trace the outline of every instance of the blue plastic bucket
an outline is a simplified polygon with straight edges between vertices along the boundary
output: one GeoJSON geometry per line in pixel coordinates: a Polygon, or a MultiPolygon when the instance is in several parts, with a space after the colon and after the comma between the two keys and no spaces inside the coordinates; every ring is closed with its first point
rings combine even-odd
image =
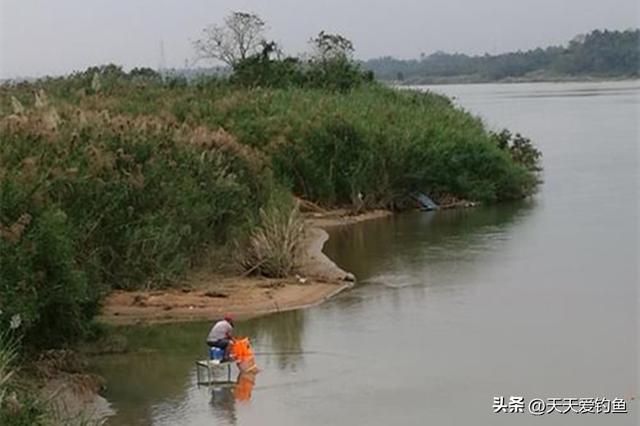
{"type": "Polygon", "coordinates": [[[222,349],[215,347],[210,347],[209,353],[210,357],[210,359],[215,360],[221,360],[224,356],[224,352],[222,349]]]}

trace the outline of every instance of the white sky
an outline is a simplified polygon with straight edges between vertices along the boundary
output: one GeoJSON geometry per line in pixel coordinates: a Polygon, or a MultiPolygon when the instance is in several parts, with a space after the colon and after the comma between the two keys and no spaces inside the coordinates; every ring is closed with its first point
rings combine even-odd
{"type": "Polygon", "coordinates": [[[387,55],[405,58],[439,50],[474,54],[493,53],[564,43],[577,34],[588,32],[596,28],[623,29],[639,26],[640,16],[638,0],[301,0],[0,0],[0,78],[61,74],[99,64],[113,62],[128,68],[135,66],[157,67],[160,62],[160,42],[164,42],[166,64],[170,67],[180,67],[194,56],[190,41],[196,39],[207,24],[218,22],[232,10],[257,12],[270,26],[268,37],[280,42],[288,53],[298,53],[307,49],[307,41],[321,30],[340,33],[354,41],[357,57],[364,59],[387,55]]]}

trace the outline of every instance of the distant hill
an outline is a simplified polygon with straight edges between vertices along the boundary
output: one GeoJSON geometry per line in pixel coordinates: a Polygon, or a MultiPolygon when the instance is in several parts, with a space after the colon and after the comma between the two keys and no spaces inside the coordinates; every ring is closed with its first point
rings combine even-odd
{"type": "Polygon", "coordinates": [[[573,80],[613,78],[638,78],[640,74],[640,29],[622,31],[596,30],[586,35],[578,35],[565,46],[554,46],[494,55],[470,56],[465,54],[437,52],[419,59],[401,60],[389,56],[366,61],[362,63],[365,68],[374,72],[378,79],[406,84],[471,82],[573,80]]]}

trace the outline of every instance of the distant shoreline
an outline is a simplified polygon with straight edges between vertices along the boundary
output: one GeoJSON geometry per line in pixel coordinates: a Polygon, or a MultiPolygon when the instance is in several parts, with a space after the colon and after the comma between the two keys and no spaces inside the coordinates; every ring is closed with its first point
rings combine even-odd
{"type": "Polygon", "coordinates": [[[556,77],[536,78],[523,77],[519,78],[512,77],[498,80],[492,80],[477,78],[467,78],[447,77],[430,79],[405,81],[391,80],[380,80],[386,84],[405,87],[431,85],[482,84],[507,84],[530,83],[590,83],[613,82],[639,82],[640,78],[634,77],[597,77],[593,76],[589,77],[560,76],[556,77]]]}

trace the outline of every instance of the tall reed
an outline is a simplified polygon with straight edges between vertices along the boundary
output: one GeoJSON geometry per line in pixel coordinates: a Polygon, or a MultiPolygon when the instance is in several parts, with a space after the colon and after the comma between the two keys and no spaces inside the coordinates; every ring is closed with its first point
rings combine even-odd
{"type": "Polygon", "coordinates": [[[260,223],[251,235],[243,260],[246,269],[268,277],[285,277],[291,275],[299,265],[305,233],[304,228],[304,223],[297,204],[289,202],[273,203],[260,211],[260,223]]]}

